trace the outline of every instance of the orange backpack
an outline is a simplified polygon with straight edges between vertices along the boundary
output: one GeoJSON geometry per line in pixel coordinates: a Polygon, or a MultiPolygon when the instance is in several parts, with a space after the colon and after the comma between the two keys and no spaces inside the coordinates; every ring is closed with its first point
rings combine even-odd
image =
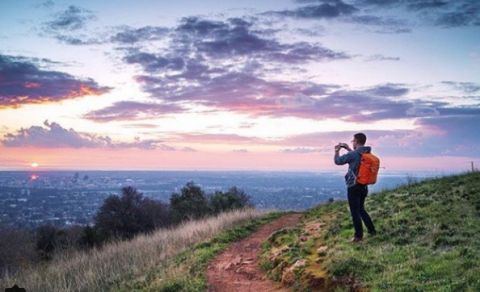
{"type": "Polygon", "coordinates": [[[366,185],[371,184],[375,184],[376,182],[380,164],[379,158],[374,155],[370,153],[361,153],[361,160],[356,181],[357,183],[366,185]]]}

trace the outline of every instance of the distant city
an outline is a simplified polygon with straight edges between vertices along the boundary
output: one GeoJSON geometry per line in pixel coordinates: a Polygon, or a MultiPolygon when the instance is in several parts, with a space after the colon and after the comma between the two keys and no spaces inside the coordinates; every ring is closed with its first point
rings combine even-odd
{"type": "MultiPolygon", "coordinates": [[[[92,224],[95,213],[108,195],[120,194],[121,187],[134,186],[146,196],[168,203],[172,192],[179,192],[188,181],[192,181],[201,187],[208,194],[218,190],[226,190],[233,186],[243,189],[251,198],[256,207],[261,209],[302,210],[312,207],[329,199],[341,200],[346,198],[342,172],[284,172],[228,171],[47,171],[2,171],[0,175],[0,225],[8,225],[23,228],[34,228],[40,225],[51,224],[58,226],[81,225],[92,224]]],[[[402,184],[413,179],[417,180],[443,174],[429,173],[395,173],[393,174],[384,174],[379,178],[378,183],[370,188],[372,192],[402,184]]]]}

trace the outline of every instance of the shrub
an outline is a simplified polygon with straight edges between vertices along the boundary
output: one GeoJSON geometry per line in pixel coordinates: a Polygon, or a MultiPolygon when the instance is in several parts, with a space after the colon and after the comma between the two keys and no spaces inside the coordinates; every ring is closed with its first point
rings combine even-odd
{"type": "Polygon", "coordinates": [[[56,227],[52,225],[44,225],[36,228],[36,249],[41,259],[47,260],[51,259],[55,250],[62,249],[67,246],[67,238],[65,230],[56,227]]]}
{"type": "Polygon", "coordinates": [[[168,207],[160,202],[148,198],[144,198],[142,193],[138,192],[134,187],[124,187],[122,190],[122,197],[114,195],[107,197],[95,217],[95,226],[102,240],[113,238],[128,239],[141,232],[149,232],[160,226],[164,226],[169,224],[168,215],[168,207]]]}
{"type": "Polygon", "coordinates": [[[170,199],[170,204],[174,221],[178,222],[186,220],[195,219],[203,217],[211,213],[208,202],[204,192],[200,187],[196,185],[191,181],[186,184],[181,190],[181,194],[173,193],[170,199]]]}
{"type": "Polygon", "coordinates": [[[210,196],[209,201],[210,207],[213,213],[217,214],[221,212],[248,207],[253,207],[253,205],[250,201],[250,197],[242,190],[235,187],[230,188],[226,193],[220,191],[216,191],[213,195],[210,196]]]}
{"type": "Polygon", "coordinates": [[[20,230],[10,227],[4,226],[0,226],[0,274],[2,274],[6,271],[10,272],[14,272],[19,268],[28,266],[37,259],[35,251],[34,252],[35,243],[33,234],[24,230],[20,230]]]}

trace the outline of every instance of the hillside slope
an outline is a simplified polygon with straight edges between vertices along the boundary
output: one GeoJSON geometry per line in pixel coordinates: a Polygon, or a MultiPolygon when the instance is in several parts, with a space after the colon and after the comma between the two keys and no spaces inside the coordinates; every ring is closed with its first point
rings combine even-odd
{"type": "Polygon", "coordinates": [[[302,227],[281,230],[273,234],[263,246],[262,266],[270,278],[280,281],[298,291],[335,290],[351,290],[428,291],[480,291],[480,173],[469,173],[461,175],[439,178],[408,185],[375,194],[369,194],[366,201],[366,208],[375,222],[378,234],[372,237],[366,236],[361,244],[353,244],[349,242],[353,232],[348,206],[345,201],[334,202],[316,207],[306,212],[302,227]]]}
{"type": "Polygon", "coordinates": [[[216,216],[203,219],[185,222],[174,228],[160,229],[150,234],[140,235],[129,241],[115,241],[100,248],[87,251],[77,251],[70,254],[61,255],[48,262],[26,268],[15,274],[7,274],[0,277],[0,290],[17,284],[28,291],[200,291],[206,289],[206,281],[204,273],[208,261],[231,242],[237,241],[251,233],[260,226],[267,223],[281,215],[280,213],[272,213],[266,214],[262,211],[251,209],[246,209],[222,213],[216,216]]]}

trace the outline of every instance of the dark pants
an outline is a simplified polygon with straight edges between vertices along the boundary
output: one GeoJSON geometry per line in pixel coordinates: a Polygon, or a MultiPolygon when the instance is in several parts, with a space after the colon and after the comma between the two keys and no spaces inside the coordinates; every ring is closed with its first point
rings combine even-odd
{"type": "Polygon", "coordinates": [[[348,201],[352,219],[355,232],[355,237],[362,238],[363,234],[362,219],[369,233],[375,233],[375,228],[371,219],[367,212],[365,211],[364,206],[365,199],[368,193],[368,189],[367,185],[356,184],[348,189],[348,201]]]}

